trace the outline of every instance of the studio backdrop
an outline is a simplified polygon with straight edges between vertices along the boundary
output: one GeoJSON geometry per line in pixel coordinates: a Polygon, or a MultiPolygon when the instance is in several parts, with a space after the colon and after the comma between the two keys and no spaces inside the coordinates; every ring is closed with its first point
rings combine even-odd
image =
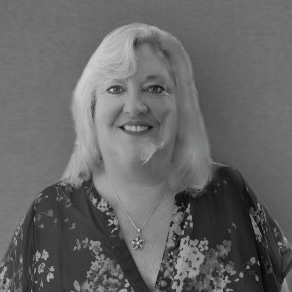
{"type": "Polygon", "coordinates": [[[45,187],[59,180],[73,149],[74,132],[70,109],[71,94],[88,60],[104,36],[116,27],[133,22],[148,23],[170,32],[180,40],[191,57],[202,110],[212,147],[213,160],[238,168],[247,179],[283,229],[288,239],[292,241],[291,207],[292,201],[292,3],[288,1],[228,1],[152,0],[144,1],[130,0],[54,1],[50,0],[28,1],[0,1],[0,199],[0,258],[4,254],[14,230],[37,194],[45,187]]]}

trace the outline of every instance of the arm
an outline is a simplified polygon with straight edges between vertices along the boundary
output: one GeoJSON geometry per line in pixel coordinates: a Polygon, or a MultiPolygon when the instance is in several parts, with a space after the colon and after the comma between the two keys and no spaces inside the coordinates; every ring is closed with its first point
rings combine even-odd
{"type": "Polygon", "coordinates": [[[11,292],[18,291],[27,291],[30,280],[30,267],[29,269],[31,252],[32,245],[30,244],[32,236],[33,220],[33,204],[28,211],[26,215],[21,221],[16,229],[11,241],[8,249],[4,257],[2,263],[0,260],[0,291],[6,292],[11,291],[11,292]]]}
{"type": "Polygon", "coordinates": [[[286,280],[285,279],[282,285],[281,292],[290,292],[290,291],[287,284],[286,280]]]}
{"type": "Polygon", "coordinates": [[[258,241],[257,236],[256,237],[259,248],[264,252],[266,259],[270,264],[272,268],[271,272],[277,280],[276,286],[271,286],[276,282],[271,278],[267,280],[267,287],[273,291],[278,291],[280,284],[281,292],[290,292],[285,277],[288,274],[292,267],[292,246],[287,240],[278,224],[271,216],[267,208],[259,202],[251,187],[246,182],[243,178],[242,178],[246,192],[249,208],[250,217],[257,223],[253,225],[254,231],[260,233],[262,241],[258,241]],[[265,245],[261,244],[266,241],[265,245]]]}

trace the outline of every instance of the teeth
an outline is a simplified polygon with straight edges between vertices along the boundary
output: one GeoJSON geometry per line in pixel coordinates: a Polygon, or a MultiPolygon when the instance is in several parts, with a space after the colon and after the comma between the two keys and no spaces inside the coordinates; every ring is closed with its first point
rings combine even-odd
{"type": "Polygon", "coordinates": [[[133,126],[128,125],[124,126],[124,129],[128,131],[135,132],[142,132],[147,130],[150,128],[147,126],[133,126]]]}

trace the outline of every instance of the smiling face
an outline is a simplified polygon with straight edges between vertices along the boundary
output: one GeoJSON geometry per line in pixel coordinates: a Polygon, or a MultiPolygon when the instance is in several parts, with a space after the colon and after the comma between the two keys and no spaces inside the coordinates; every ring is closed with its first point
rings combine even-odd
{"type": "Polygon", "coordinates": [[[126,162],[143,164],[147,163],[150,158],[157,157],[170,162],[172,155],[176,137],[178,120],[175,96],[175,86],[171,71],[170,65],[160,51],[149,44],[143,44],[136,50],[137,64],[137,69],[134,75],[126,79],[107,79],[102,81],[98,86],[96,93],[97,98],[96,103],[94,120],[98,143],[101,154],[105,163],[112,158],[115,161],[122,160],[126,162]]]}

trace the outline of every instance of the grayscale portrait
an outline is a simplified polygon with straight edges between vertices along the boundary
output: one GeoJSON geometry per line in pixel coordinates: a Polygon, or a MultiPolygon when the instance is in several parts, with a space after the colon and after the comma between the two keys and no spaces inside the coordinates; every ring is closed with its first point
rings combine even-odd
{"type": "Polygon", "coordinates": [[[177,1],[97,1],[77,2],[63,1],[21,2],[2,1],[0,5],[0,85],[0,140],[1,185],[0,206],[0,291],[7,292],[108,292],[208,292],[288,292],[292,284],[292,230],[290,221],[292,178],[292,53],[291,20],[292,4],[281,2],[177,1]]]}

